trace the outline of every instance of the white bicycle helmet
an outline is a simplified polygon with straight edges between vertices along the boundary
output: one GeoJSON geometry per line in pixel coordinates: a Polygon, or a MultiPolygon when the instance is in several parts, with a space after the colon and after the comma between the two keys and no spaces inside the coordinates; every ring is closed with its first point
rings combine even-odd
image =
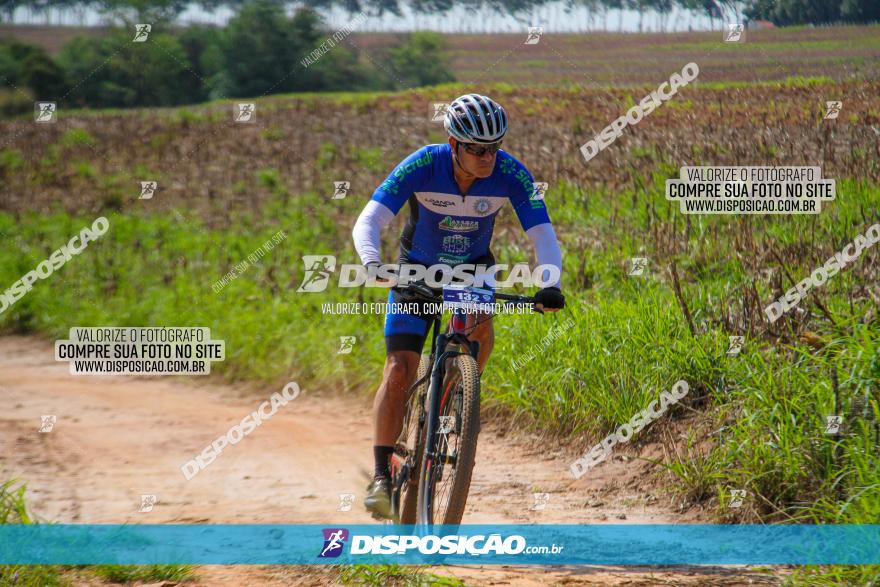
{"type": "Polygon", "coordinates": [[[508,123],[506,113],[502,107],[490,98],[477,94],[467,94],[455,99],[448,107],[444,120],[444,125],[449,135],[461,142],[468,143],[489,144],[501,141],[507,131],[508,123]]]}

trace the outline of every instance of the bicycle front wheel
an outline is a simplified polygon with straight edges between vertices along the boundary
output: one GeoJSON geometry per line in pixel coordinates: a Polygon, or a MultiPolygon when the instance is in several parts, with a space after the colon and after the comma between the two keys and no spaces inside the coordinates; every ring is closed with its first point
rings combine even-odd
{"type": "Polygon", "coordinates": [[[418,524],[456,525],[460,523],[465,509],[475,459],[479,429],[480,390],[478,365],[472,356],[460,355],[447,360],[445,376],[441,390],[438,431],[433,440],[435,459],[423,458],[419,481],[418,504],[418,524]]]}

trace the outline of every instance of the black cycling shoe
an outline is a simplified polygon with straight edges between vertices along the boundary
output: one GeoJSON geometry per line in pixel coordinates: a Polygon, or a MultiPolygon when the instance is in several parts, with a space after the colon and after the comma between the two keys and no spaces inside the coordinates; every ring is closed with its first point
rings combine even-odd
{"type": "Polygon", "coordinates": [[[390,498],[391,488],[391,480],[385,477],[376,477],[370,484],[367,489],[367,495],[364,500],[367,511],[371,512],[375,518],[391,518],[391,502],[390,498]]]}

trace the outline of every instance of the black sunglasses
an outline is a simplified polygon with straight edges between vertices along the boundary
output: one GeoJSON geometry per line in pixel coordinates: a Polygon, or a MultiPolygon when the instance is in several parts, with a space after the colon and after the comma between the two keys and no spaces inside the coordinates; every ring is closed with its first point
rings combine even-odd
{"type": "Polygon", "coordinates": [[[498,141],[498,142],[484,146],[478,147],[471,143],[460,143],[468,153],[477,156],[482,156],[487,153],[494,154],[501,148],[502,141],[498,141]]]}

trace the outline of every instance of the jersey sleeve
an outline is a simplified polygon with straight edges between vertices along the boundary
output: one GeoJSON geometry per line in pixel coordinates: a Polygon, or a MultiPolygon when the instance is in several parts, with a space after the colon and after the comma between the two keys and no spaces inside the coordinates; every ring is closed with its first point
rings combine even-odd
{"type": "Polygon", "coordinates": [[[412,195],[416,191],[429,179],[432,172],[432,167],[436,156],[430,146],[425,146],[414,152],[401,162],[375,191],[371,199],[385,206],[396,215],[412,195]]]}
{"type": "Polygon", "coordinates": [[[533,198],[533,196],[543,192],[537,189],[532,174],[517,160],[509,156],[509,161],[503,163],[502,167],[505,171],[508,179],[508,193],[512,205],[524,230],[527,231],[533,227],[542,224],[551,222],[543,199],[533,198]]]}

